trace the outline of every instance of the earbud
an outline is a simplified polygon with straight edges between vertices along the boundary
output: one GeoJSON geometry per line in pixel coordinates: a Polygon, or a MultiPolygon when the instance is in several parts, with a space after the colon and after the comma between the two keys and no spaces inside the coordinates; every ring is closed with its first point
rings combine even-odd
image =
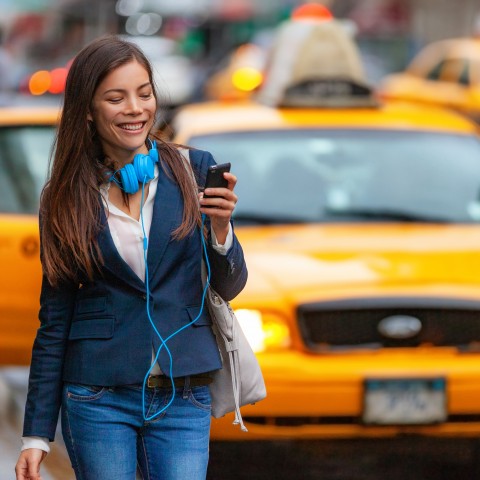
{"type": "MultiPolygon", "coordinates": [[[[133,194],[137,192],[139,188],[139,183],[149,183],[154,177],[154,171],[155,163],[158,163],[159,157],[155,141],[153,141],[148,154],[136,154],[133,159],[132,163],[126,165],[118,171],[120,178],[120,187],[128,194],[133,194]]],[[[114,181],[114,176],[112,176],[110,181],[114,181]]]]}

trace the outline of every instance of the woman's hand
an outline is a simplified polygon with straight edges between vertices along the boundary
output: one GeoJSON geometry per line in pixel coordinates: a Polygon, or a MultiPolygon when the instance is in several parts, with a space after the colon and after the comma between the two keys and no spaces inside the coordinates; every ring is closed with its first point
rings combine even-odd
{"type": "Polygon", "coordinates": [[[204,192],[199,194],[200,204],[200,211],[210,217],[211,225],[214,231],[216,237],[219,244],[224,244],[226,240],[229,229],[229,225],[232,214],[238,199],[233,190],[237,182],[237,177],[230,173],[224,173],[224,177],[228,182],[227,188],[207,188],[204,192]],[[219,198],[204,198],[204,194],[214,196],[219,198]]]}
{"type": "Polygon", "coordinates": [[[15,468],[16,476],[16,480],[42,480],[40,473],[40,465],[43,460],[47,454],[44,450],[39,449],[35,448],[29,448],[22,451],[20,455],[15,468]]]}

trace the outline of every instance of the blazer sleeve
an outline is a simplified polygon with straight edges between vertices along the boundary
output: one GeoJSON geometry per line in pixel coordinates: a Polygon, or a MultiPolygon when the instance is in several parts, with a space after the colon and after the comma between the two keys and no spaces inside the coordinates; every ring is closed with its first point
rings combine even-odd
{"type": "Polygon", "coordinates": [[[62,374],[65,352],[77,289],[76,285],[66,284],[56,287],[52,287],[44,275],[42,282],[39,317],[40,323],[33,346],[23,430],[23,436],[32,436],[45,437],[53,442],[55,434],[61,402],[62,390],[62,374]]]}
{"type": "MultiPolygon", "coordinates": [[[[235,233],[234,226],[232,221],[233,240],[232,245],[224,256],[213,248],[210,235],[207,244],[207,253],[211,271],[211,277],[210,282],[213,288],[227,301],[231,300],[237,296],[242,290],[247,282],[248,274],[243,252],[241,245],[235,233]]],[[[209,152],[198,150],[190,150],[190,159],[199,184],[203,185],[202,180],[206,179],[206,173],[209,166],[216,163],[212,156],[209,152]]],[[[210,230],[210,223],[207,216],[206,223],[209,232],[210,230]]]]}
{"type": "Polygon", "coordinates": [[[233,243],[226,255],[222,255],[212,247],[210,238],[207,246],[207,250],[211,271],[211,278],[210,282],[215,291],[224,299],[229,301],[236,297],[243,289],[247,282],[248,274],[242,248],[234,232],[233,233],[233,243]]]}

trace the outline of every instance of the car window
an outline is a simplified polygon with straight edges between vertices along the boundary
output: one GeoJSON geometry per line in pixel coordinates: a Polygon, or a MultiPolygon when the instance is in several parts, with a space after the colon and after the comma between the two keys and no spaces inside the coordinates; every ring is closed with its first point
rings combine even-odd
{"type": "Polygon", "coordinates": [[[470,80],[472,84],[472,85],[476,85],[480,84],[480,59],[476,58],[477,59],[471,59],[469,68],[470,70],[470,80]]]}
{"type": "Polygon", "coordinates": [[[465,59],[462,66],[460,75],[458,79],[458,83],[462,85],[466,85],[467,86],[471,84],[470,77],[470,71],[471,63],[467,60],[465,59]]]}
{"type": "Polygon", "coordinates": [[[0,129],[0,192],[0,213],[37,213],[40,193],[45,182],[50,152],[54,137],[54,127],[29,126],[25,127],[4,127],[0,129]]]}
{"type": "Polygon", "coordinates": [[[469,85],[469,63],[466,59],[462,59],[446,59],[437,64],[428,72],[427,77],[430,80],[437,80],[454,83],[459,83],[463,85],[469,85]]]}
{"type": "Polygon", "coordinates": [[[234,214],[239,219],[273,222],[297,221],[304,222],[324,222],[356,219],[361,221],[398,219],[449,222],[480,222],[480,142],[475,136],[411,132],[341,130],[290,130],[279,131],[244,132],[212,135],[192,138],[189,143],[196,147],[210,150],[218,163],[232,162],[232,172],[238,176],[237,193],[240,198],[234,214]]]}

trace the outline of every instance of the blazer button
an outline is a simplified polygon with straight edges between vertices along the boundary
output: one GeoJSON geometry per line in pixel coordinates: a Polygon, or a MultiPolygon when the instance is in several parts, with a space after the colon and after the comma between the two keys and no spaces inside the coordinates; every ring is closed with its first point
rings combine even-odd
{"type": "Polygon", "coordinates": [[[143,300],[146,300],[147,298],[146,294],[144,294],[141,296],[143,300]]]}

